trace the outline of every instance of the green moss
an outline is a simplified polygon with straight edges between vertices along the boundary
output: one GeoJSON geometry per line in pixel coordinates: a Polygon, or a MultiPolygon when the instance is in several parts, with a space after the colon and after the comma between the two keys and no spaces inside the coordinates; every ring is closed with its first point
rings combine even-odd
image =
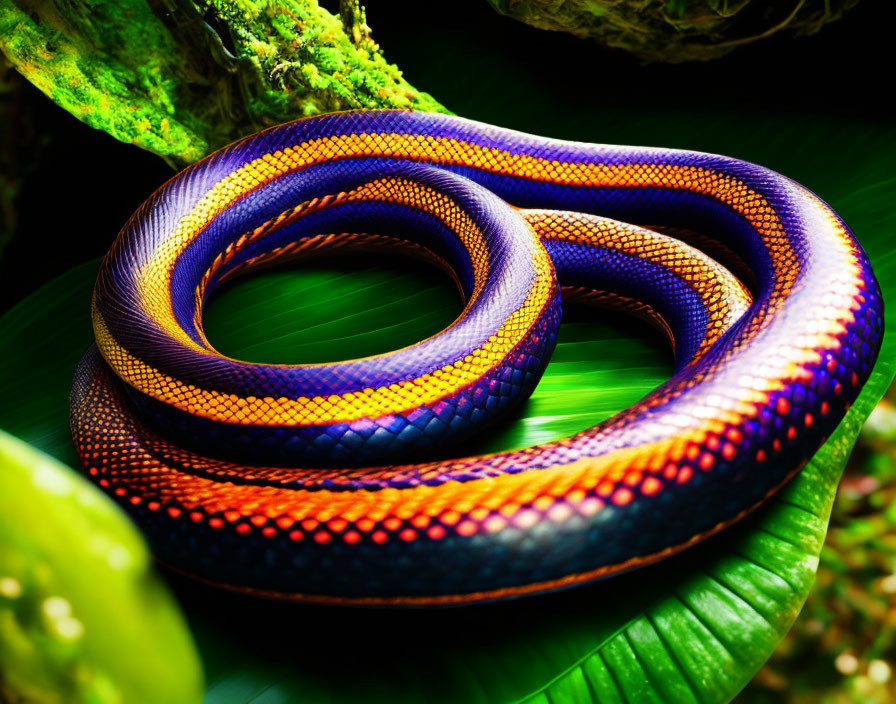
{"type": "Polygon", "coordinates": [[[142,0],[120,0],[114,3],[88,2],[82,5],[17,4],[9,0],[0,1],[0,48],[21,73],[58,104],[92,126],[106,131],[115,137],[177,160],[190,161],[200,157],[208,150],[211,136],[201,116],[179,108],[183,101],[181,94],[189,75],[179,63],[177,46],[170,34],[142,0]]]}
{"type": "Polygon", "coordinates": [[[236,55],[251,65],[250,109],[255,118],[267,123],[276,123],[297,115],[354,108],[407,107],[428,110],[444,110],[431,96],[417,91],[405,82],[399,69],[387,62],[371,37],[362,12],[356,4],[348,4],[351,13],[343,7],[343,18],[349,17],[351,24],[319,7],[317,3],[300,0],[281,0],[277,2],[257,2],[253,0],[212,0],[205,6],[226,24],[236,55]]]}
{"type": "Polygon", "coordinates": [[[307,115],[350,108],[410,108],[445,111],[432,97],[411,87],[398,68],[388,63],[371,37],[362,11],[356,2],[344,2],[339,18],[319,6],[315,0],[206,0],[197,4],[184,0],[170,3],[162,13],[145,0],[89,0],[79,3],[0,0],[0,48],[15,68],[58,104],[89,125],[163,156],[175,166],[192,162],[218,147],[265,126],[307,115]]]}

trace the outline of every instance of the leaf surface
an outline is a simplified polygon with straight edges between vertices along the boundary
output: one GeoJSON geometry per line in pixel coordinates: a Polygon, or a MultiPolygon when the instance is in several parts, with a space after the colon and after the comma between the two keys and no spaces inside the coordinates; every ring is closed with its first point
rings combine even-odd
{"type": "MultiPolygon", "coordinates": [[[[873,377],[839,429],[796,480],[753,517],[675,559],[598,584],[541,597],[464,609],[388,611],[298,607],[239,598],[175,580],[201,648],[207,674],[207,702],[540,702],[723,702],[732,698],[764,662],[796,616],[811,587],[839,477],[860,426],[893,377],[896,340],[889,332],[873,377]]],[[[450,287],[432,274],[394,261],[330,261],[267,273],[235,284],[212,302],[205,321],[210,339],[227,354],[268,361],[317,361],[374,353],[412,342],[450,322],[460,308],[450,287]]],[[[871,124],[852,130],[849,120],[820,120],[809,130],[795,118],[723,115],[698,131],[655,116],[626,122],[609,110],[587,125],[572,118],[558,132],[593,140],[602,125],[614,142],[637,142],[640,131],[651,134],[651,142],[725,153],[770,165],[813,188],[846,218],[871,256],[887,301],[896,301],[896,257],[891,250],[896,188],[889,171],[896,149],[893,131],[871,124]]],[[[630,405],[669,375],[672,362],[652,332],[624,319],[575,310],[564,320],[558,351],[536,393],[517,418],[503,427],[488,448],[513,447],[569,434],[630,405]]],[[[96,263],[87,263],[58,278],[0,318],[0,395],[13,401],[0,409],[0,426],[70,462],[66,399],[74,364],[91,339],[87,309],[96,263]]],[[[888,330],[896,322],[888,306],[888,330]]]]}

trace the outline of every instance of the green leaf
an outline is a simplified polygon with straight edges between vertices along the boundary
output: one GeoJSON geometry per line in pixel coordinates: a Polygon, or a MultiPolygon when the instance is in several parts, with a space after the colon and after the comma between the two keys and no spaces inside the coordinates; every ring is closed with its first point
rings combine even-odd
{"type": "MultiPolygon", "coordinates": [[[[721,702],[731,699],[765,661],[796,616],[810,589],[840,474],[862,422],[892,378],[896,338],[888,332],[874,376],[838,431],[792,484],[752,518],[672,560],[595,585],[514,602],[440,611],[366,611],[299,607],[224,595],[179,579],[175,582],[197,637],[207,673],[207,702],[537,702],[544,704],[593,701],[721,702]]],[[[240,281],[213,300],[205,322],[211,340],[226,353],[271,361],[308,361],[370,354],[418,339],[448,322],[460,308],[449,286],[425,270],[366,258],[353,261],[327,260],[240,281]]],[[[896,137],[886,128],[818,118],[810,130],[798,116],[717,115],[717,120],[677,110],[635,117],[609,109],[597,115],[572,114],[565,122],[540,125],[539,99],[532,98],[532,108],[513,125],[550,134],[623,143],[648,142],[726,153],[772,166],[813,188],[848,220],[871,255],[887,301],[896,301],[896,257],[889,246],[896,219],[891,207],[896,191],[890,172],[896,137]]],[[[489,447],[493,449],[549,439],[583,428],[630,404],[671,372],[670,360],[651,331],[623,319],[579,311],[564,321],[558,351],[534,397],[489,447]]],[[[91,339],[87,312],[95,263],[75,268],[0,317],[0,394],[13,402],[0,409],[0,425],[69,461],[66,397],[74,363],[91,339]]],[[[889,330],[895,323],[892,304],[886,311],[889,330]]]]}
{"type": "Polygon", "coordinates": [[[112,704],[134,701],[190,704],[201,700],[202,680],[198,654],[180,610],[154,569],[145,541],[121,509],[95,486],[64,465],[7,434],[0,431],[0,700],[43,703],[112,704]]]}

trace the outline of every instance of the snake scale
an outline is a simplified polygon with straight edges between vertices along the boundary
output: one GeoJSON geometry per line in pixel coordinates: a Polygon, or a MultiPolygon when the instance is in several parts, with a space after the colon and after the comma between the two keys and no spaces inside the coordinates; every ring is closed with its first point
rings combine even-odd
{"type": "Polygon", "coordinates": [[[679,552],[746,515],[795,475],[839,423],[871,373],[883,333],[882,299],[868,260],[843,221],[814,194],[778,173],[731,158],[677,150],[605,146],[540,138],[451,116],[398,111],[359,111],[302,119],[248,137],[187,168],[158,190],[130,219],[104,259],[95,289],[92,312],[96,342],[78,367],[70,400],[74,442],[86,470],[146,531],[158,560],[206,582],[269,597],[342,604],[459,604],[532,594],[596,580],[679,552]],[[376,250],[421,258],[451,273],[465,302],[461,316],[443,331],[417,344],[378,356],[326,364],[282,365],[247,363],[218,354],[202,332],[202,304],[218,285],[255,267],[325,252],[376,250]],[[462,442],[524,401],[535,387],[555,345],[562,294],[647,316],[673,340],[677,368],[671,378],[631,408],[594,427],[556,441],[496,454],[458,457],[462,442]],[[695,233],[728,267],[670,234],[695,233]]]}

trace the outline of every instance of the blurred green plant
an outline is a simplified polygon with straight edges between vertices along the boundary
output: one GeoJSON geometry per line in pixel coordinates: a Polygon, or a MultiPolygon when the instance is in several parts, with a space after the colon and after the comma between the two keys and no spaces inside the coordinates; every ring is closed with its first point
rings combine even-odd
{"type": "Polygon", "coordinates": [[[498,12],[542,29],[567,32],[576,36],[593,39],[606,46],[626,50],[646,61],[676,62],[717,58],[740,46],[758,41],[782,31],[800,35],[813,34],[857,4],[860,0],[794,0],[786,3],[761,0],[487,0],[498,12]]]}
{"type": "Polygon", "coordinates": [[[373,39],[357,0],[342,0],[338,17],[311,0],[116,0],[88,0],[79,3],[0,0],[0,49],[16,69],[54,101],[87,124],[160,155],[174,166],[183,166],[236,139],[270,125],[301,116],[352,108],[410,108],[445,111],[432,97],[409,86],[398,69],[387,62],[373,39]]]}
{"type": "Polygon", "coordinates": [[[125,704],[129,702],[165,702],[169,704],[191,704],[201,701],[202,678],[198,655],[179,608],[155,572],[143,538],[123,512],[94,486],[59,462],[0,431],[0,701],[34,704],[125,704]]]}

